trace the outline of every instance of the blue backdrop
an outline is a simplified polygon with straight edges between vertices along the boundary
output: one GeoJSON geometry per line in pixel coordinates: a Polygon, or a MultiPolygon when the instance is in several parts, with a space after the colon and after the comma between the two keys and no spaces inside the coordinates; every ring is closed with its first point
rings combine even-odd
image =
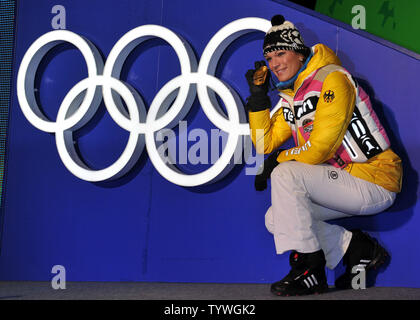
{"type": "MultiPolygon", "coordinates": [[[[238,165],[223,179],[211,185],[189,188],[176,185],[164,179],[152,165],[145,150],[131,171],[121,179],[111,182],[90,183],[77,178],[65,168],[57,152],[54,135],[39,131],[27,121],[19,107],[15,88],[10,113],[6,178],[0,262],[0,280],[52,280],[51,268],[55,265],[64,265],[68,281],[168,281],[191,282],[272,282],[281,278],[289,269],[287,255],[276,256],[273,239],[264,226],[264,215],[270,204],[270,191],[257,193],[253,187],[253,176],[245,175],[246,164],[238,165]]],[[[417,93],[420,64],[417,56],[361,32],[357,32],[320,15],[311,15],[305,10],[273,1],[231,0],[196,1],[190,0],[147,0],[103,1],[61,0],[59,4],[66,8],[66,28],[88,39],[97,46],[105,60],[114,44],[128,31],[140,25],[151,24],[163,25],[181,36],[192,46],[198,61],[208,42],[217,31],[234,20],[247,17],[271,18],[274,14],[281,13],[298,27],[308,46],[322,42],[337,52],[344,65],[371,95],[376,110],[388,131],[394,150],[403,158],[404,170],[403,191],[392,208],[376,216],[334,221],[349,228],[359,227],[376,236],[390,252],[392,259],[388,269],[377,277],[377,286],[397,286],[420,287],[419,262],[419,209],[418,172],[420,168],[420,154],[417,93]]],[[[121,79],[132,85],[143,96],[147,108],[161,87],[180,73],[179,62],[172,48],[164,40],[152,39],[138,46],[130,55],[123,68],[121,79]]],[[[49,118],[54,120],[62,99],[76,83],[87,77],[86,64],[80,52],[71,45],[60,45],[52,50],[42,62],[35,82],[37,98],[49,118]]],[[[129,134],[114,123],[103,105],[88,126],[77,132],[77,147],[85,162],[94,168],[103,168],[113,163],[125,147],[129,134]]],[[[244,74],[254,61],[261,59],[262,32],[254,32],[239,38],[224,53],[215,74],[234,88],[244,101],[248,94],[244,74]]],[[[51,11],[57,0],[36,1],[20,0],[18,5],[16,45],[14,67],[14,88],[18,68],[25,52],[38,37],[52,30],[51,22],[55,15],[51,11]]],[[[195,128],[214,128],[204,114],[197,99],[187,117],[189,131],[195,128]]],[[[208,167],[187,165],[183,168],[189,172],[197,172],[208,167]]],[[[336,271],[328,271],[329,282],[333,282],[336,271]]]]}

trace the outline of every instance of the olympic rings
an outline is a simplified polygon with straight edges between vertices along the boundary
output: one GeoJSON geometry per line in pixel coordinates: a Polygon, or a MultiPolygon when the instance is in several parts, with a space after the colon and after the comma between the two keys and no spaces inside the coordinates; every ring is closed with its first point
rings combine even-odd
{"type": "Polygon", "coordinates": [[[137,161],[145,146],[153,165],[162,176],[173,183],[183,186],[196,186],[214,182],[230,170],[229,163],[238,146],[240,135],[249,135],[249,125],[240,121],[244,119],[244,109],[237,93],[225,83],[214,76],[219,59],[227,47],[241,35],[257,30],[265,33],[271,26],[270,21],[259,18],[243,18],[230,23],[218,31],[205,48],[199,66],[191,47],[185,40],[167,28],[156,25],[144,25],[127,32],[112,48],[105,64],[97,48],[88,40],[72,32],[64,30],[51,31],[38,38],[29,48],[25,54],[20,65],[17,78],[17,96],[22,111],[29,122],[39,130],[55,134],[58,153],[63,163],[69,171],[80,179],[93,182],[115,179],[127,173],[137,161]],[[229,133],[227,143],[219,159],[208,170],[192,175],[184,174],[178,169],[165,164],[156,147],[155,132],[165,128],[171,128],[178,124],[190,110],[196,94],[195,89],[204,112],[210,121],[218,128],[229,133]],[[87,63],[88,77],[78,83],[68,92],[60,106],[55,123],[49,120],[42,112],[36,101],[34,94],[34,80],[41,60],[52,47],[64,42],[69,42],[79,49],[87,63]],[[129,54],[141,43],[155,36],[166,41],[174,50],[180,62],[181,74],[164,85],[156,95],[147,113],[142,99],[136,91],[127,84],[119,80],[122,68],[129,54]],[[104,169],[94,170],[86,166],[77,154],[74,148],[73,132],[82,127],[94,116],[101,102],[102,96],[107,110],[117,125],[130,133],[126,147],[118,159],[111,165],[104,169]],[[228,115],[224,114],[215,97],[215,93],[219,95],[226,107],[228,115]],[[208,93],[207,87],[211,88],[214,92],[208,93]],[[128,113],[124,107],[121,98],[124,100],[128,113]]]}

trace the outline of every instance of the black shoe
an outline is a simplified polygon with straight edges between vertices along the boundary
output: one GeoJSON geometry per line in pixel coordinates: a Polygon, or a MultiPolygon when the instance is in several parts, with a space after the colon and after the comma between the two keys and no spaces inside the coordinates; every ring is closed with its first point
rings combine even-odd
{"type": "Polygon", "coordinates": [[[288,275],[281,280],[272,284],[271,287],[271,292],[279,296],[289,296],[304,295],[327,292],[328,286],[325,271],[325,265],[326,263],[324,254],[322,250],[318,251],[313,253],[301,253],[294,251],[290,254],[289,261],[292,268],[288,275]]]}
{"type": "Polygon", "coordinates": [[[304,256],[296,251],[292,251],[289,256],[289,263],[291,267],[290,271],[283,279],[279,281],[274,283],[271,287],[271,292],[278,291],[282,291],[287,286],[297,277],[303,272],[305,271],[305,266],[303,262],[304,260],[303,258],[304,256]]]}
{"type": "Polygon", "coordinates": [[[380,245],[376,239],[371,237],[367,234],[359,230],[352,230],[352,238],[348,248],[343,258],[343,263],[346,267],[345,273],[335,280],[335,287],[339,289],[348,289],[352,288],[352,279],[358,273],[352,273],[353,268],[357,266],[356,270],[359,271],[364,269],[366,273],[366,280],[369,274],[374,270],[376,270],[385,264],[389,258],[388,252],[380,245]]]}

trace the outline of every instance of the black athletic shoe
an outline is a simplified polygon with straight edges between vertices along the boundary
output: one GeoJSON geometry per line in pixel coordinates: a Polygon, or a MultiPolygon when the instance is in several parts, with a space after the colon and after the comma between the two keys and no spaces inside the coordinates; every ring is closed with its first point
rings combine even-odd
{"type": "Polygon", "coordinates": [[[343,258],[343,263],[346,267],[345,273],[335,280],[335,287],[339,289],[348,289],[352,288],[352,279],[358,273],[352,273],[353,268],[357,266],[356,270],[360,270],[364,269],[366,273],[366,280],[369,274],[374,270],[376,270],[385,264],[390,257],[387,251],[380,245],[376,239],[359,230],[352,230],[352,238],[348,248],[343,258]]]}
{"type": "Polygon", "coordinates": [[[282,291],[287,286],[297,277],[303,272],[305,271],[305,266],[303,262],[304,260],[303,258],[304,256],[296,251],[292,251],[289,256],[289,263],[291,267],[290,271],[283,279],[279,281],[274,283],[271,287],[272,292],[273,291],[282,291]]]}
{"type": "Polygon", "coordinates": [[[292,268],[288,275],[281,280],[272,284],[271,287],[271,292],[276,295],[281,296],[292,296],[313,294],[326,292],[328,290],[328,286],[325,271],[325,265],[326,263],[324,254],[322,250],[312,253],[301,253],[294,251],[290,254],[289,261],[292,268]]]}

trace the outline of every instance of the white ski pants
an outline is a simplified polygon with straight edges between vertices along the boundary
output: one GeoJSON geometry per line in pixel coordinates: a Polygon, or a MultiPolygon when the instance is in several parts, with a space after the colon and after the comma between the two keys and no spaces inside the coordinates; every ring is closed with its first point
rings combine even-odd
{"type": "Polygon", "coordinates": [[[334,269],[343,257],[351,240],[351,233],[340,226],[329,224],[324,221],[328,220],[352,216],[369,215],[381,212],[391,206],[395,200],[396,194],[377,185],[350,175],[347,171],[339,169],[327,164],[317,165],[310,165],[294,161],[290,161],[279,164],[271,173],[271,200],[272,204],[265,216],[266,229],[273,234],[277,255],[289,250],[295,250],[302,253],[309,253],[323,249],[326,259],[328,268],[334,269]]]}

